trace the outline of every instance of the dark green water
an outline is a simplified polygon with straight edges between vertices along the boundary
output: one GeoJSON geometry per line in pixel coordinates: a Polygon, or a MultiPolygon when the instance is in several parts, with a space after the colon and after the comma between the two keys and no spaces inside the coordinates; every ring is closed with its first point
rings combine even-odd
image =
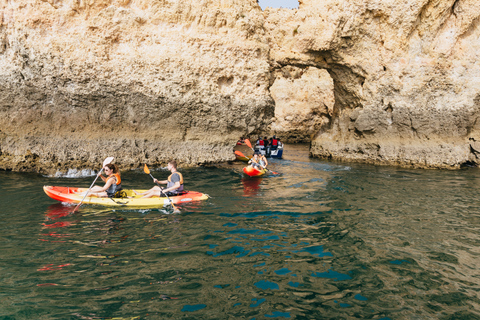
{"type": "MultiPolygon", "coordinates": [[[[42,185],[89,186],[94,178],[52,178],[31,174],[0,172],[0,237],[2,245],[0,256],[0,319],[267,319],[271,318],[322,319],[480,319],[480,235],[479,170],[430,171],[325,162],[308,158],[306,148],[287,146],[284,160],[273,160],[270,169],[283,173],[255,179],[242,177],[240,164],[184,170],[187,189],[205,192],[212,197],[208,201],[181,205],[182,214],[174,215],[164,209],[128,210],[84,206],[75,214],[71,215],[72,208],[48,198],[42,191],[42,185]]],[[[124,187],[151,187],[151,180],[141,170],[123,173],[124,187]]],[[[166,171],[153,171],[156,178],[166,178],[166,171]]]]}

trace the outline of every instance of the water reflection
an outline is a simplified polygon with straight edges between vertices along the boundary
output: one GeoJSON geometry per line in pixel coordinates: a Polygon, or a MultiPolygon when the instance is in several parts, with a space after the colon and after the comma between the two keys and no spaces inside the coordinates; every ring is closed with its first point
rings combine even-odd
{"type": "MultiPolygon", "coordinates": [[[[290,158],[287,147],[284,160],[272,160],[272,170],[282,173],[254,179],[243,177],[240,164],[184,170],[189,189],[207,193],[213,197],[204,202],[181,204],[181,215],[174,215],[162,208],[137,210],[83,206],[76,214],[71,214],[72,207],[53,202],[40,192],[43,184],[60,185],[68,183],[90,185],[90,178],[41,177],[11,173],[1,173],[0,216],[3,222],[0,231],[3,245],[0,258],[1,317],[20,319],[39,317],[54,319],[80,319],[117,318],[121,319],[238,318],[399,319],[478,318],[478,289],[480,285],[477,274],[480,220],[480,204],[476,199],[480,174],[473,170],[453,172],[413,170],[320,162],[301,155],[303,150],[296,150],[290,158]]],[[[122,174],[126,187],[149,187],[142,171],[122,174]]]]}
{"type": "Polygon", "coordinates": [[[262,177],[244,177],[240,179],[243,185],[243,195],[246,197],[250,197],[259,195],[260,187],[260,185],[263,179],[262,177]]]}
{"type": "Polygon", "coordinates": [[[68,215],[72,214],[73,209],[74,208],[70,206],[66,206],[60,203],[56,203],[51,205],[47,208],[45,215],[46,217],[46,221],[51,220],[53,220],[68,216],[68,215]]]}

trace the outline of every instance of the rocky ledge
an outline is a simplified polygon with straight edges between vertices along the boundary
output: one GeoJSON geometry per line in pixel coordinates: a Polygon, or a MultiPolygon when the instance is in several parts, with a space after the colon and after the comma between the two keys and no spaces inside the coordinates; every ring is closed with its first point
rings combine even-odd
{"type": "Polygon", "coordinates": [[[49,173],[70,168],[93,168],[107,156],[114,156],[123,168],[137,168],[142,163],[159,164],[175,158],[183,165],[195,165],[233,160],[232,146],[239,136],[276,133],[289,142],[311,142],[312,156],[343,160],[428,168],[459,168],[465,164],[477,165],[480,148],[479,99],[480,66],[478,62],[480,2],[466,0],[403,0],[397,1],[301,0],[299,9],[261,9],[255,0],[156,1],[134,0],[71,1],[65,0],[22,0],[1,2],[0,32],[0,169],[49,173]]]}

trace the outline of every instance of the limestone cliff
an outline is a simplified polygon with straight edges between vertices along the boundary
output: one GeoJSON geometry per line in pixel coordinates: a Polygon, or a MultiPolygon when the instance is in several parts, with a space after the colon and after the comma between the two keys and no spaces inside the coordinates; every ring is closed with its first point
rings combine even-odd
{"type": "Polygon", "coordinates": [[[477,163],[480,150],[480,124],[478,120],[480,103],[480,66],[478,60],[480,28],[480,2],[471,0],[452,0],[354,1],[324,1],[302,0],[298,11],[269,11],[265,26],[271,42],[271,57],[280,66],[294,65],[298,67],[327,69],[333,80],[335,103],[332,114],[324,111],[324,117],[329,117],[312,142],[311,154],[319,157],[418,167],[457,168],[466,163],[477,163]]]}
{"type": "Polygon", "coordinates": [[[140,166],[142,162],[161,163],[173,158],[184,164],[194,164],[223,161],[233,159],[232,144],[241,135],[267,126],[274,114],[274,104],[269,92],[270,81],[269,48],[263,32],[263,17],[256,1],[137,1],[113,0],[93,1],[25,0],[21,1],[1,1],[0,46],[0,168],[19,170],[53,171],[70,167],[97,167],[106,156],[113,156],[123,168],[140,166]]]}
{"type": "Polygon", "coordinates": [[[145,162],[155,164],[174,158],[185,164],[198,164],[233,159],[232,145],[241,134],[278,133],[292,141],[312,141],[311,155],[338,159],[408,166],[457,168],[466,163],[477,163],[480,150],[479,98],[480,66],[478,62],[480,2],[472,0],[301,0],[299,10],[279,9],[261,10],[255,0],[159,0],[155,1],[135,0],[32,0],[10,1],[2,0],[0,8],[0,169],[51,171],[74,167],[97,167],[106,156],[114,156],[124,168],[134,168],[145,162]]]}

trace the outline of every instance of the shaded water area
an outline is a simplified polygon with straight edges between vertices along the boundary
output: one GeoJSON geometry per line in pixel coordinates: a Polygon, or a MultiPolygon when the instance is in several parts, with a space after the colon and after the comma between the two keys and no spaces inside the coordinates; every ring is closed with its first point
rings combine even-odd
{"type": "MultiPolygon", "coordinates": [[[[0,319],[271,319],[480,319],[480,272],[480,209],[479,192],[480,172],[477,168],[455,171],[417,170],[328,162],[309,158],[306,146],[287,146],[282,160],[271,160],[270,169],[282,174],[248,179],[241,174],[242,164],[227,164],[216,167],[183,170],[187,189],[205,192],[212,197],[200,203],[181,204],[181,214],[171,214],[168,208],[136,210],[131,209],[82,206],[76,214],[70,214],[73,208],[50,199],[42,191],[42,185],[89,186],[94,177],[73,178],[47,177],[34,174],[0,172],[0,237],[2,245],[0,256],[0,319]]],[[[140,170],[123,173],[123,187],[141,188],[152,187],[151,179],[140,170]]],[[[165,179],[167,171],[159,169],[151,172],[158,178],[165,179]]]]}

